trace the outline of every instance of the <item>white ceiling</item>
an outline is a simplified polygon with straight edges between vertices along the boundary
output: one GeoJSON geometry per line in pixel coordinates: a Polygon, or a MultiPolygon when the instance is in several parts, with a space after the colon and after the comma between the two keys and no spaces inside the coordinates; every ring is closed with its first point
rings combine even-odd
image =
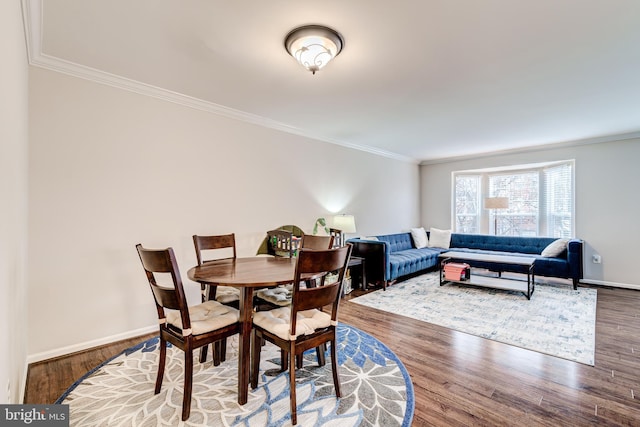
{"type": "Polygon", "coordinates": [[[118,86],[258,124],[409,161],[428,161],[505,150],[529,149],[537,146],[640,134],[640,0],[326,0],[182,0],[23,0],[28,31],[29,56],[32,64],[118,86]],[[289,57],[283,46],[284,36],[295,27],[311,23],[331,26],[342,34],[346,43],[341,55],[314,76],[289,57]]]}

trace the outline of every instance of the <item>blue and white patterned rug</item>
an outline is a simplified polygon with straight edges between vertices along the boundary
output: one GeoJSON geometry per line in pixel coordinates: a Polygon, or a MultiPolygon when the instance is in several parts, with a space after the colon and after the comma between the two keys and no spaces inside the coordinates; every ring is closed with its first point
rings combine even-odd
{"type": "Polygon", "coordinates": [[[462,332],[589,365],[594,365],[595,339],[595,326],[597,293],[595,289],[579,288],[575,291],[570,284],[537,283],[530,301],[520,292],[515,292],[451,284],[440,286],[437,271],[391,285],[386,291],[380,290],[355,298],[352,302],[395,313],[462,332]]]}
{"type": "MultiPolygon", "coordinates": [[[[175,426],[290,426],[288,373],[279,373],[280,353],[276,347],[267,342],[261,353],[261,372],[258,389],[250,390],[247,405],[237,404],[237,336],[228,341],[226,361],[214,368],[210,358],[204,363],[194,362],[193,387],[191,414],[187,422],[181,422],[181,412],[184,352],[170,347],[167,353],[167,367],[160,395],[154,395],[159,339],[155,338],[129,349],[91,371],[78,381],[58,399],[57,403],[70,404],[70,426],[134,426],[138,427],[175,426]]],[[[324,367],[318,367],[314,351],[306,352],[304,367],[296,371],[299,426],[411,426],[414,409],[414,394],[410,377],[403,364],[391,350],[375,338],[349,325],[340,324],[338,328],[339,347],[338,352],[342,397],[336,400],[331,371],[330,351],[324,367]]]]}

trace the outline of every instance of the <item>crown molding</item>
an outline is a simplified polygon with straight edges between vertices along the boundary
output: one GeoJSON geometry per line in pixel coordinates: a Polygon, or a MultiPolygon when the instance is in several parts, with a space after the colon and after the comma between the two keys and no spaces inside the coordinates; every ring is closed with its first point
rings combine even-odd
{"type": "Polygon", "coordinates": [[[342,141],[309,132],[303,129],[257,115],[238,110],[169,90],[99,70],[42,53],[42,40],[43,0],[22,0],[29,65],[35,66],[136,93],[170,102],[259,126],[324,142],[404,162],[419,164],[418,160],[392,152],[342,141]]]}
{"type": "Polygon", "coordinates": [[[618,141],[633,139],[640,139],[640,131],[627,133],[608,135],[590,138],[552,143],[541,145],[504,150],[473,154],[462,156],[426,160],[419,162],[419,166],[424,166],[438,164],[469,160],[505,155],[526,153],[579,146],[618,141]]]}

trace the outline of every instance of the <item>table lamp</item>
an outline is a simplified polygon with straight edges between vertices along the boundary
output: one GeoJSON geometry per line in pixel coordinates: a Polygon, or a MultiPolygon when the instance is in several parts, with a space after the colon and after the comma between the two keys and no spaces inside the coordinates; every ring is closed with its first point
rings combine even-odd
{"type": "Polygon", "coordinates": [[[356,228],[354,216],[352,215],[341,214],[334,216],[333,221],[333,228],[337,229],[342,230],[342,242],[340,242],[340,246],[344,246],[346,239],[346,233],[356,233],[356,228]]]}

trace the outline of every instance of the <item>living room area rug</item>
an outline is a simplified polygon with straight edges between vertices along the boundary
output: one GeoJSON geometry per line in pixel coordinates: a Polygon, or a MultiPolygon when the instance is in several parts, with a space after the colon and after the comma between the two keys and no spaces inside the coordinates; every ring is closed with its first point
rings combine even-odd
{"type": "MultiPolygon", "coordinates": [[[[159,359],[159,338],[153,338],[127,350],[90,371],[70,387],[55,403],[69,405],[71,426],[128,426],[145,427],[168,426],[234,426],[269,427],[290,426],[289,385],[288,371],[280,372],[280,350],[268,342],[261,352],[259,383],[255,390],[250,389],[247,403],[239,406],[237,399],[238,335],[228,339],[226,361],[214,367],[210,357],[203,363],[198,362],[199,351],[194,353],[193,389],[191,415],[186,422],[181,421],[181,408],[184,378],[184,352],[169,345],[167,349],[167,362],[161,393],[153,395],[159,359]]],[[[323,367],[318,366],[315,350],[305,351],[303,368],[296,370],[296,384],[298,415],[298,426],[387,426],[410,427],[414,411],[414,391],[410,376],[401,361],[387,346],[367,333],[346,324],[339,324],[337,329],[338,341],[338,360],[342,397],[336,398],[333,383],[329,348],[326,354],[327,361],[323,367]]]]}
{"type": "Polygon", "coordinates": [[[448,284],[439,286],[439,272],[431,272],[387,287],[387,291],[379,290],[349,300],[359,304],[402,315],[458,331],[588,365],[594,365],[597,290],[585,288],[574,290],[572,285],[536,282],[535,291],[529,301],[522,293],[495,289],[481,288],[468,285],[448,284]]]}

